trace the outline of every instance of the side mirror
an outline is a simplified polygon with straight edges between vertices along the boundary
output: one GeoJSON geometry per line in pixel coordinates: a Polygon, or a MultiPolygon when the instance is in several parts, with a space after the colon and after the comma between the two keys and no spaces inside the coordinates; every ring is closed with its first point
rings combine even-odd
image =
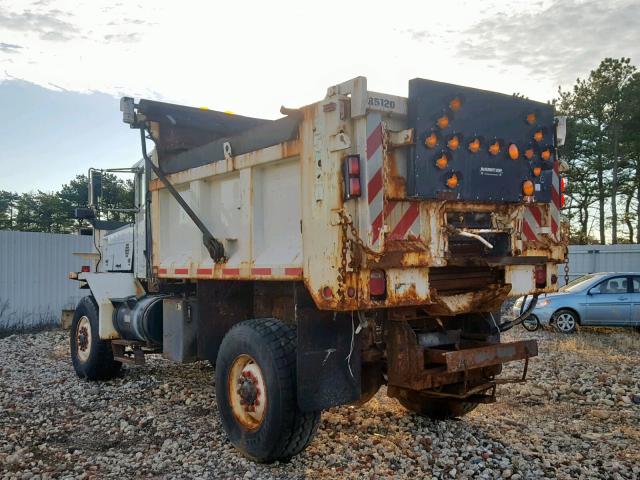
{"type": "Polygon", "coordinates": [[[90,207],[98,207],[99,202],[99,198],[102,194],[102,172],[100,171],[91,169],[89,172],[88,201],[90,207]]]}

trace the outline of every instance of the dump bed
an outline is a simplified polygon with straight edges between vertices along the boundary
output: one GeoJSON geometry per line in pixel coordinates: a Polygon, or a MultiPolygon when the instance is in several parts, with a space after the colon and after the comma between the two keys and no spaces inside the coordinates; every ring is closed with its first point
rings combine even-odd
{"type": "Polygon", "coordinates": [[[150,122],[150,133],[156,144],[154,160],[173,187],[224,247],[224,258],[215,260],[202,242],[202,234],[159,177],[152,176],[148,186],[151,193],[152,262],[154,275],[161,279],[303,281],[319,308],[344,310],[417,305],[443,315],[490,309],[508,295],[555,290],[557,283],[557,264],[565,260],[559,218],[561,196],[551,106],[511,96],[419,79],[410,81],[408,98],[368,91],[363,76],[330,88],[324,100],[296,110],[283,110],[287,114],[279,120],[265,120],[148,101],[139,102],[130,123],[150,122]]]}

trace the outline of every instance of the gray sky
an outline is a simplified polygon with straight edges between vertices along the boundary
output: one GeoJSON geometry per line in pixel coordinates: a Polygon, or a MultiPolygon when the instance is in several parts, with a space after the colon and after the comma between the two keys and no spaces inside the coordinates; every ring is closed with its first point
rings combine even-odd
{"type": "Polygon", "coordinates": [[[53,0],[0,0],[0,101],[0,190],[54,189],[90,167],[127,166],[139,159],[138,137],[120,122],[117,97],[124,95],[150,98],[275,119],[282,104],[294,107],[320,100],[329,86],[358,75],[367,75],[370,89],[406,96],[408,79],[420,77],[509,93],[518,92],[542,102],[555,97],[558,85],[570,86],[578,76],[584,77],[606,56],[629,56],[636,65],[640,56],[640,0],[504,0],[469,1],[465,0],[396,2],[382,1],[328,1],[314,3],[295,1],[198,2],[190,1],[121,2],[53,0]]]}

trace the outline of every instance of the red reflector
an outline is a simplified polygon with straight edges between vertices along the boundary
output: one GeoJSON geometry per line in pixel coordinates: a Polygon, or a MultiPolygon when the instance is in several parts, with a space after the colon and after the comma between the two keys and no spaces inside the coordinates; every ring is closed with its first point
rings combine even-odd
{"type": "Polygon", "coordinates": [[[87,273],[91,271],[90,266],[86,265],[83,265],[81,268],[81,272],[83,272],[87,273]]]}
{"type": "Polygon", "coordinates": [[[359,176],[360,174],[360,161],[359,156],[349,156],[347,160],[348,166],[348,175],[351,176],[359,176]]]}
{"type": "Polygon", "coordinates": [[[545,288],[547,284],[546,265],[541,265],[543,266],[536,266],[535,271],[535,278],[536,288],[545,288]]]}
{"type": "Polygon", "coordinates": [[[369,288],[370,292],[370,296],[380,297],[386,295],[386,279],[385,272],[381,270],[372,270],[370,274],[370,283],[369,288]]]}
{"type": "Polygon", "coordinates": [[[333,297],[333,293],[331,288],[327,286],[323,288],[322,293],[323,297],[326,299],[330,299],[333,297]]]}
{"type": "Polygon", "coordinates": [[[564,208],[566,199],[565,200],[565,196],[563,193],[561,196],[561,208],[564,208]]]}
{"type": "Polygon", "coordinates": [[[352,197],[357,197],[361,196],[361,190],[360,179],[358,178],[350,178],[349,181],[349,196],[352,197]]]}

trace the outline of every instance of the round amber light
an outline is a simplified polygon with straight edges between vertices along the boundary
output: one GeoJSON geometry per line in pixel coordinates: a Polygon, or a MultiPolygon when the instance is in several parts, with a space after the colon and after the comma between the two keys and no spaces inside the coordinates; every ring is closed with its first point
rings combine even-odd
{"type": "Polygon", "coordinates": [[[445,169],[448,163],[448,159],[445,154],[442,154],[436,161],[436,166],[440,169],[445,169]]]}
{"type": "Polygon", "coordinates": [[[534,185],[532,181],[528,180],[527,180],[523,183],[522,188],[523,194],[526,196],[532,196],[534,193],[534,185]]]}
{"type": "Polygon", "coordinates": [[[548,161],[551,157],[551,153],[549,149],[545,149],[541,154],[541,158],[546,161],[548,161]]]}
{"type": "Polygon", "coordinates": [[[453,174],[447,179],[446,183],[449,188],[453,189],[457,187],[458,183],[458,178],[456,174],[453,174]]]}
{"type": "Polygon", "coordinates": [[[442,129],[446,128],[449,124],[449,118],[445,115],[444,115],[437,119],[437,124],[440,129],[442,129]]]}
{"type": "Polygon", "coordinates": [[[433,132],[426,138],[425,143],[425,145],[429,148],[434,148],[437,144],[437,140],[438,142],[437,136],[433,132]]]}
{"type": "Polygon", "coordinates": [[[535,123],[536,121],[536,117],[535,113],[529,113],[526,117],[526,121],[531,125],[535,123]]]}
{"type": "Polygon", "coordinates": [[[458,148],[459,144],[459,140],[457,136],[453,136],[447,143],[448,148],[452,150],[456,150],[458,148]]]}
{"type": "Polygon", "coordinates": [[[541,167],[535,167],[534,166],[533,171],[534,176],[538,177],[540,176],[542,171],[541,167]]]}
{"type": "Polygon", "coordinates": [[[476,153],[480,148],[481,147],[480,140],[476,138],[476,139],[469,143],[468,148],[472,153],[476,153]]]}
{"type": "Polygon", "coordinates": [[[527,148],[524,154],[527,159],[532,159],[534,155],[534,150],[531,148],[527,148]]]}
{"type": "Polygon", "coordinates": [[[518,159],[519,155],[519,151],[517,145],[516,145],[512,143],[512,144],[509,145],[508,150],[509,157],[513,160],[514,160],[518,159]]]}
{"type": "Polygon", "coordinates": [[[452,111],[454,111],[454,112],[459,110],[461,106],[461,100],[457,97],[452,100],[451,101],[449,105],[452,111]]]}
{"type": "Polygon", "coordinates": [[[497,155],[500,151],[500,145],[498,141],[495,141],[494,143],[490,145],[489,150],[489,152],[493,155],[497,155]]]}
{"type": "Polygon", "coordinates": [[[543,139],[543,134],[541,130],[537,130],[534,134],[534,136],[533,137],[536,142],[541,142],[543,139]]]}

